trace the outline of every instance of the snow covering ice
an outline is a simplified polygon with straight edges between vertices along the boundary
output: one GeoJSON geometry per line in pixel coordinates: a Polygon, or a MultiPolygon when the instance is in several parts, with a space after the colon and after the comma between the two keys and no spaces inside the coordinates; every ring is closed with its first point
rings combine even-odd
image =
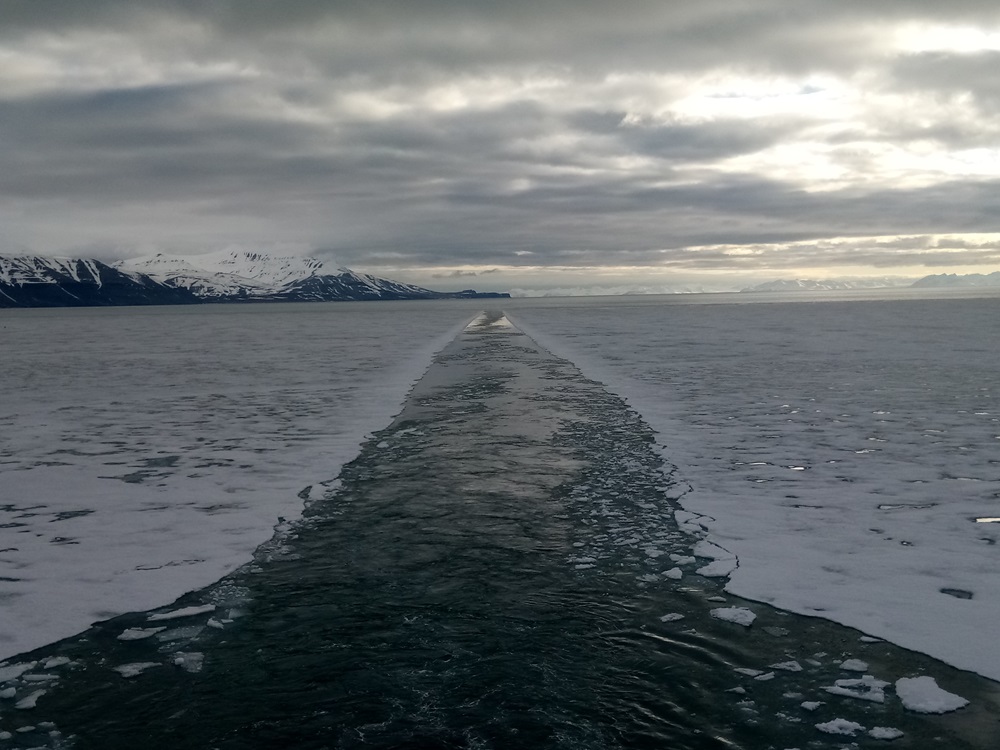
{"type": "Polygon", "coordinates": [[[938,686],[934,678],[926,675],[912,678],[902,678],[896,681],[895,686],[896,693],[906,709],[920,713],[945,713],[961,709],[970,702],[962,697],[944,690],[938,686]]]}
{"type": "Polygon", "coordinates": [[[1000,299],[975,299],[707,304],[670,300],[594,300],[587,305],[514,309],[510,320],[555,354],[568,359],[623,397],[656,429],[663,456],[689,486],[679,500],[690,516],[681,527],[728,551],[739,564],[728,573],[726,591],[797,613],[821,616],[1000,681],[1000,654],[992,637],[1000,620],[1000,577],[995,575],[1000,525],[975,520],[999,517],[1000,361],[1000,299]]]}
{"type": "Polygon", "coordinates": [[[0,334],[4,358],[0,379],[0,562],[6,571],[0,583],[4,609],[0,632],[0,659],[73,635],[95,622],[124,612],[158,608],[248,562],[254,549],[270,537],[280,518],[295,519],[307,501],[322,494],[369,433],[387,425],[432,356],[482,308],[459,304],[393,302],[246,306],[5,311],[0,334]]]}
{"type": "Polygon", "coordinates": [[[851,658],[853,659],[846,659],[839,664],[840,668],[846,671],[861,672],[866,672],[869,667],[868,663],[861,660],[851,658]]]}
{"type": "Polygon", "coordinates": [[[816,724],[816,728],[822,732],[835,735],[853,736],[860,731],[865,731],[865,727],[855,722],[840,718],[837,718],[830,721],[816,724]]]}
{"type": "Polygon", "coordinates": [[[747,608],[739,607],[729,607],[710,609],[710,615],[714,618],[733,623],[746,627],[750,627],[756,618],[755,614],[747,608]]]}

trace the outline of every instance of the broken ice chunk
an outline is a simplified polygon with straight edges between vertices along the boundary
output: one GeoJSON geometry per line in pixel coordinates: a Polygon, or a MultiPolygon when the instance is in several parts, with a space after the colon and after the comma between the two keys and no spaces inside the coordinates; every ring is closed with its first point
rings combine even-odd
{"type": "Polygon", "coordinates": [[[769,668],[782,670],[792,672],[801,672],[803,669],[799,662],[793,660],[783,662],[769,665],[769,668]]]}
{"type": "Polygon", "coordinates": [[[215,605],[209,604],[208,605],[194,606],[184,608],[172,611],[150,615],[147,620],[151,622],[162,621],[192,616],[212,612],[216,609],[215,605]]]}
{"type": "Polygon", "coordinates": [[[885,700],[884,688],[890,683],[877,679],[870,675],[865,675],[861,678],[836,680],[834,686],[826,686],[822,688],[829,693],[883,704],[885,700]]]}
{"type": "Polygon", "coordinates": [[[856,732],[865,730],[865,727],[855,722],[840,718],[837,718],[827,722],[816,724],[815,727],[824,733],[849,736],[854,736],[856,732]]]}
{"type": "Polygon", "coordinates": [[[112,668],[124,678],[131,678],[137,676],[149,668],[160,666],[159,663],[149,662],[140,662],[136,663],[129,663],[112,668]]]}
{"type": "Polygon", "coordinates": [[[866,662],[856,659],[848,659],[839,664],[840,668],[847,671],[864,672],[868,670],[869,666],[866,662]]]}
{"type": "Polygon", "coordinates": [[[888,740],[894,740],[902,737],[904,733],[898,729],[891,727],[874,727],[867,732],[869,736],[875,739],[888,740]]]}
{"type": "Polygon", "coordinates": [[[166,629],[165,626],[150,628],[131,628],[127,629],[117,636],[117,639],[123,641],[130,641],[146,639],[166,629]]]}
{"type": "Polygon", "coordinates": [[[920,713],[944,713],[961,709],[970,702],[958,695],[942,690],[931,676],[921,676],[913,678],[900,678],[895,684],[896,692],[905,707],[909,710],[920,713]]]}
{"type": "Polygon", "coordinates": [[[710,610],[710,615],[714,618],[733,623],[746,627],[750,627],[756,618],[756,616],[750,609],[742,607],[728,607],[724,608],[718,608],[710,610]]]}

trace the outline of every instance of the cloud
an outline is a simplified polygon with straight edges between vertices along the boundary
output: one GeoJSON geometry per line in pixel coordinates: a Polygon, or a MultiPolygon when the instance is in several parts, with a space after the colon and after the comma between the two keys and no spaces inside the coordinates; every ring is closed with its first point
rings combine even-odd
{"type": "Polygon", "coordinates": [[[994,232],[1000,164],[996,34],[1000,29],[996,3],[915,1],[707,0],[694,4],[630,1],[456,3],[369,2],[170,0],[150,6],[120,0],[10,1],[0,33],[0,219],[8,245],[56,253],[72,247],[198,249],[238,242],[263,246],[297,242],[356,267],[424,266],[455,278],[498,266],[610,267],[624,264],[696,269],[961,263],[994,264],[997,256],[982,244],[896,249],[851,238],[994,232]],[[973,44],[960,28],[979,30],[973,44]]]}

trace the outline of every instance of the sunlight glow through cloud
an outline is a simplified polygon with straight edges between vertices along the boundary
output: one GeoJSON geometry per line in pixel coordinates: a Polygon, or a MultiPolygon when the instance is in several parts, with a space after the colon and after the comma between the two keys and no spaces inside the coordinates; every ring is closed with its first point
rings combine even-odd
{"type": "Polygon", "coordinates": [[[970,26],[915,24],[907,24],[895,31],[895,48],[903,52],[912,53],[935,52],[947,52],[969,54],[986,51],[1000,51],[1000,31],[970,26]]]}

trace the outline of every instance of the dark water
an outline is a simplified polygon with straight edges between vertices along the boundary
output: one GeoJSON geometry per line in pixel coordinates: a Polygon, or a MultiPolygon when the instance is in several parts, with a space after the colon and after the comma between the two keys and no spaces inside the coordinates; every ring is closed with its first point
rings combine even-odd
{"type": "Polygon", "coordinates": [[[393,424],[372,439],[336,483],[302,492],[309,505],[301,523],[285,524],[247,567],[162,611],[214,606],[213,610],[151,622],[147,612],[123,616],[23,658],[40,662],[15,681],[16,696],[5,701],[0,726],[14,735],[0,746],[103,748],[760,748],[882,746],[885,741],[824,735],[814,725],[837,717],[905,732],[893,747],[992,747],[999,734],[996,685],[882,643],[862,643],[855,631],[738,600],[721,592],[721,582],[694,574],[700,563],[670,560],[670,555],[688,556],[696,539],[678,530],[674,515],[679,491],[654,450],[652,432],[623,403],[512,328],[490,325],[489,317],[443,351],[393,424]],[[891,695],[884,705],[827,694],[822,687],[855,675],[838,668],[844,658],[863,658],[880,679],[931,673],[942,686],[974,699],[971,707],[950,716],[925,718],[906,712],[891,695]],[[712,618],[712,607],[748,606],[758,617],[750,628],[712,618]],[[129,628],[164,628],[138,641],[117,638],[129,628]],[[9,706],[40,690],[36,708],[16,710],[9,706]],[[127,664],[151,664],[130,678],[114,669],[127,664]],[[768,669],[769,664],[796,660],[803,670],[768,669]],[[676,566],[685,572],[680,581],[662,574],[676,566]],[[825,701],[812,713],[801,707],[802,701],[825,701]],[[735,668],[761,670],[762,681],[735,668]],[[44,663],[65,656],[70,664],[44,663]]]}

